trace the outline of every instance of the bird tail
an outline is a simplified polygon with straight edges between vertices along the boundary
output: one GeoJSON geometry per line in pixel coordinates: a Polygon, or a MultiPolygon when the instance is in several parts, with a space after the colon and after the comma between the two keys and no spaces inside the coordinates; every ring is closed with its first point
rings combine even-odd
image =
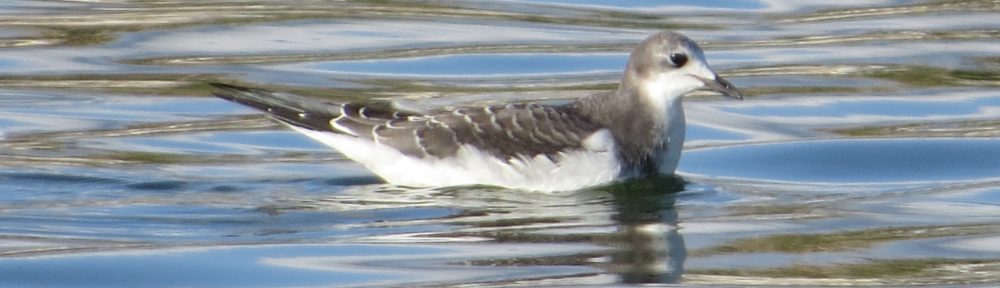
{"type": "Polygon", "coordinates": [[[285,123],[312,130],[330,130],[330,120],[336,118],[342,114],[342,104],[326,102],[295,95],[283,93],[277,93],[263,89],[245,87],[221,83],[209,83],[218,90],[212,95],[226,100],[241,104],[260,110],[285,123]]]}

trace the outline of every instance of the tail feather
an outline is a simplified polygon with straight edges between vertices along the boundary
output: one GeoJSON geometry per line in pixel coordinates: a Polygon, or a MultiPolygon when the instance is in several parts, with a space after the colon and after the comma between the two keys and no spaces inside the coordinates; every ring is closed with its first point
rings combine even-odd
{"type": "Polygon", "coordinates": [[[325,131],[334,131],[331,126],[330,121],[342,115],[343,111],[341,104],[323,102],[308,98],[289,94],[277,93],[263,89],[245,87],[220,83],[209,83],[214,87],[220,89],[212,94],[223,99],[242,104],[266,112],[271,116],[283,122],[296,126],[312,130],[325,131]]]}

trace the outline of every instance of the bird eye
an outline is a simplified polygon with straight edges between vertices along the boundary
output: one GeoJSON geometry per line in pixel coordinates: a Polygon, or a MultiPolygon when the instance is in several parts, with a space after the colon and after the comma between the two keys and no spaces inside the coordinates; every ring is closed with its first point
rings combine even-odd
{"type": "Polygon", "coordinates": [[[673,53],[669,55],[670,62],[671,61],[674,65],[676,67],[681,67],[685,65],[688,60],[688,58],[685,54],[681,53],[673,53]]]}

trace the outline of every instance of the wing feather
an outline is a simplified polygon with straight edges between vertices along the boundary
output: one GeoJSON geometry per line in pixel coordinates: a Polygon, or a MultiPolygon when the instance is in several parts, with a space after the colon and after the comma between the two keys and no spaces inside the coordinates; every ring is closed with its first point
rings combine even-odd
{"type": "Polygon", "coordinates": [[[390,104],[380,103],[344,103],[326,102],[304,97],[224,84],[212,84],[220,90],[215,96],[265,111],[278,120],[295,126],[317,131],[332,132],[350,135],[393,147],[406,155],[422,158],[427,157],[448,157],[454,155],[462,145],[470,145],[502,159],[530,158],[538,155],[553,156],[565,151],[585,149],[581,140],[599,130],[597,126],[563,106],[553,106],[530,104],[491,106],[481,108],[450,108],[420,113],[416,111],[400,109],[390,104]]]}

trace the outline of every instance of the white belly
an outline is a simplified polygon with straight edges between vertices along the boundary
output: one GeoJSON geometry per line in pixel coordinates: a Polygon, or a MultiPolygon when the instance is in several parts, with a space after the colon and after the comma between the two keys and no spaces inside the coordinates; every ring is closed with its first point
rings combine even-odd
{"type": "Polygon", "coordinates": [[[405,155],[391,147],[351,136],[327,132],[322,132],[293,127],[297,131],[336,149],[347,157],[363,165],[388,182],[399,185],[426,187],[459,186],[480,184],[527,190],[548,192],[573,190],[608,183],[617,179],[621,170],[611,134],[604,130],[594,133],[584,141],[584,149],[558,153],[551,159],[541,155],[529,158],[499,159],[468,145],[463,145],[453,157],[441,159],[432,157],[418,158],[405,155]]]}

